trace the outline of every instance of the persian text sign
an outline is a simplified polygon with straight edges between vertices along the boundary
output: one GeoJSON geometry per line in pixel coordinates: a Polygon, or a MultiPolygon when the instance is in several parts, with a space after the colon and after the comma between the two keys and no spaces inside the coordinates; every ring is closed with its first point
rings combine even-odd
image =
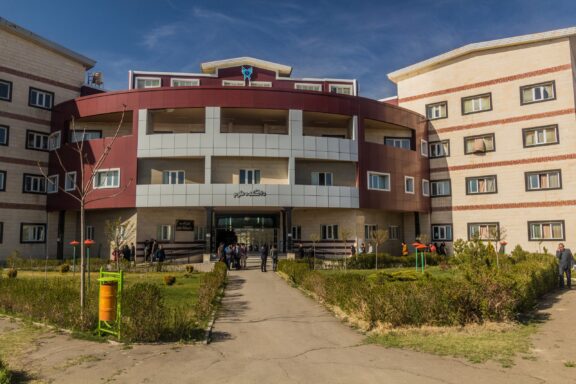
{"type": "Polygon", "coordinates": [[[241,191],[234,193],[233,196],[234,198],[251,197],[265,196],[268,194],[264,191],[260,190],[257,189],[249,192],[241,191]]]}

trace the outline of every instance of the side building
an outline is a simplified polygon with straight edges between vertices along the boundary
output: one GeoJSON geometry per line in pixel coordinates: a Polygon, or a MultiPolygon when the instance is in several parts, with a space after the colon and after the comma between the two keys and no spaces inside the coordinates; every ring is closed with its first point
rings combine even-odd
{"type": "Polygon", "coordinates": [[[503,238],[512,246],[519,244],[531,250],[555,249],[557,242],[564,241],[569,244],[576,241],[576,202],[574,198],[576,159],[573,148],[576,144],[575,100],[576,28],[561,30],[471,44],[388,74],[397,85],[398,93],[397,105],[426,115],[430,122],[429,147],[432,207],[430,232],[434,241],[451,241],[458,238],[469,239],[477,236],[484,240],[503,238]]]}
{"type": "Polygon", "coordinates": [[[94,61],[35,34],[0,17],[0,104],[0,260],[5,259],[15,250],[25,257],[44,257],[48,254],[55,255],[57,246],[58,213],[47,213],[46,208],[46,181],[42,174],[48,170],[48,153],[50,142],[51,113],[54,105],[80,96],[85,77],[85,71],[95,65],[94,61]],[[46,241],[50,235],[53,241],[46,241]]]}

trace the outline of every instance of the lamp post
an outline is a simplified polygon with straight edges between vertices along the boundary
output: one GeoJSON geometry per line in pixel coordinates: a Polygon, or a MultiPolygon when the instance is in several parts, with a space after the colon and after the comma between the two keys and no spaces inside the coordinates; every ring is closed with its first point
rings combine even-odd
{"type": "Polygon", "coordinates": [[[76,247],[81,243],[75,240],[74,240],[69,243],[72,247],[73,245],[73,268],[72,266],[73,272],[73,277],[75,274],[75,269],[76,251],[76,247]]]}
{"type": "Polygon", "coordinates": [[[87,260],[88,280],[88,291],[90,288],[90,248],[94,243],[94,241],[90,239],[86,239],[84,242],[84,244],[86,248],[87,260]]]}

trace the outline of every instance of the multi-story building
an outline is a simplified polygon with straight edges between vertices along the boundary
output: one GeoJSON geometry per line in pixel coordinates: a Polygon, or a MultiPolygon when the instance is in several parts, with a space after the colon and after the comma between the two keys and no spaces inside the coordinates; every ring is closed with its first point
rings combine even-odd
{"type": "MultiPolygon", "coordinates": [[[[87,230],[104,258],[109,251],[104,222],[119,218],[133,224],[140,255],[144,240],[153,238],[163,242],[170,255],[200,253],[222,242],[239,241],[255,247],[262,242],[275,243],[284,251],[289,250],[294,242],[302,242],[309,246],[313,233],[319,237],[318,251],[328,256],[343,252],[343,240],[365,242],[376,228],[389,230],[391,240],[385,245],[389,251],[399,252],[401,240],[412,239],[418,234],[429,209],[428,158],[421,154],[420,147],[427,137],[426,120],[420,115],[399,107],[356,96],[357,89],[355,80],[329,79],[297,79],[290,77],[292,67],[251,58],[239,58],[202,64],[202,74],[130,71],[128,90],[81,97],[56,106],[53,117],[52,134],[60,138],[56,151],[69,167],[63,171],[53,152],[50,163],[50,176],[63,188],[73,189],[81,180],[72,146],[81,139],[92,160],[97,159],[111,142],[121,119],[122,125],[110,154],[93,180],[94,190],[87,205],[87,230]]],[[[68,231],[68,223],[77,223],[77,205],[72,198],[54,188],[48,196],[48,211],[66,211],[60,224],[65,242],[78,237],[77,229],[68,231]]],[[[89,172],[85,172],[84,183],[88,181],[89,172]]]]}
{"type": "Polygon", "coordinates": [[[429,120],[428,154],[430,158],[431,196],[431,233],[433,241],[451,241],[459,238],[466,239],[478,236],[483,239],[497,238],[499,230],[510,245],[520,244],[525,248],[554,250],[558,241],[570,243],[576,240],[576,202],[574,198],[576,166],[575,76],[576,62],[576,27],[555,31],[471,44],[388,74],[397,85],[398,95],[397,104],[426,116],[429,120]]]}
{"type": "Polygon", "coordinates": [[[94,65],[94,61],[37,35],[0,17],[0,242],[0,259],[4,259],[15,250],[27,257],[42,257],[49,253],[55,254],[57,234],[58,214],[49,214],[46,209],[46,182],[41,172],[47,172],[51,112],[54,105],[79,96],[85,79],[85,71],[94,65]],[[50,235],[54,241],[46,242],[50,235]]]}

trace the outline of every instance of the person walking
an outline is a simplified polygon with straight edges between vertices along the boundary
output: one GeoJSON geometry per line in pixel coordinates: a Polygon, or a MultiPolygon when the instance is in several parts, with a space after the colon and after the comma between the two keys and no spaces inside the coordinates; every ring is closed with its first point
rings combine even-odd
{"type": "Polygon", "coordinates": [[[240,262],[242,270],[247,268],[247,248],[246,244],[241,244],[240,247],[240,262]]]}
{"type": "Polygon", "coordinates": [[[567,283],[567,288],[571,290],[571,269],[574,263],[574,258],[572,253],[570,249],[566,248],[563,243],[559,243],[557,249],[556,254],[559,264],[559,285],[562,290],[564,287],[564,274],[566,275],[567,283]]]}
{"type": "Polygon", "coordinates": [[[131,253],[131,257],[130,261],[133,261],[135,264],[136,258],[136,248],[134,243],[132,242],[130,247],[131,253]]]}
{"type": "Polygon", "coordinates": [[[261,267],[261,272],[267,272],[266,268],[268,255],[268,248],[266,244],[264,244],[260,247],[261,267]]]}
{"type": "Polygon", "coordinates": [[[363,242],[360,247],[360,254],[366,254],[366,246],[364,242],[363,242]]]}
{"type": "Polygon", "coordinates": [[[151,256],[149,260],[149,257],[151,253],[151,245],[149,241],[149,240],[146,239],[144,243],[144,262],[151,261],[152,257],[151,256]]]}
{"type": "Polygon", "coordinates": [[[151,252],[150,256],[151,260],[150,261],[152,262],[156,255],[156,253],[158,249],[158,243],[155,239],[151,239],[151,252]]]}
{"type": "Polygon", "coordinates": [[[272,259],[272,265],[274,273],[276,270],[277,272],[278,256],[278,251],[275,245],[272,245],[271,249],[270,250],[270,256],[272,259]]]}

